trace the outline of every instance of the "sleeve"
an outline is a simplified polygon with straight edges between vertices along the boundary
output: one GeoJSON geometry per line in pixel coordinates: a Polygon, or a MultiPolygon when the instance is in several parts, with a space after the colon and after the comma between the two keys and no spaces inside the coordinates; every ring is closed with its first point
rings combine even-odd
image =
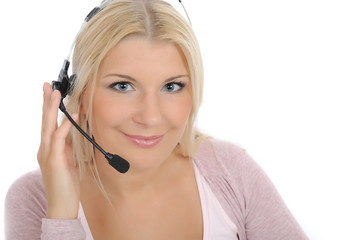
{"type": "Polygon", "coordinates": [[[308,239],[301,227],[291,213],[273,184],[269,178],[261,168],[248,154],[245,150],[234,145],[228,143],[219,148],[217,152],[224,157],[225,165],[233,167],[227,167],[235,193],[237,199],[242,213],[242,222],[247,240],[262,240],[266,239],[271,240],[304,240],[308,239]]]}
{"type": "Polygon", "coordinates": [[[5,233],[6,239],[27,240],[34,240],[41,239],[45,240],[50,239],[54,240],[59,239],[85,240],[85,233],[78,219],[72,220],[64,220],[46,219],[46,194],[42,179],[40,170],[37,170],[24,175],[14,182],[8,191],[5,201],[5,233]]]}
{"type": "Polygon", "coordinates": [[[297,240],[301,240],[308,239],[304,233],[300,226],[287,207],[280,195],[271,181],[262,169],[248,156],[248,162],[245,163],[242,180],[245,182],[245,186],[244,190],[246,206],[245,213],[247,240],[274,239],[284,240],[288,239],[297,240]]]}
{"type": "Polygon", "coordinates": [[[54,240],[59,239],[76,240],[84,240],[85,238],[85,233],[79,219],[69,220],[47,219],[43,218],[42,221],[42,232],[41,239],[44,240],[54,240]]]}

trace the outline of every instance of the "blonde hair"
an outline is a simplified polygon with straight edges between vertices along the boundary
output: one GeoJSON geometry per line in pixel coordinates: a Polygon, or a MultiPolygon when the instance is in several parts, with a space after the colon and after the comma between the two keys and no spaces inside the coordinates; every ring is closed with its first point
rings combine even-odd
{"type": "MultiPolygon", "coordinates": [[[[94,16],[83,28],[79,34],[76,43],[74,51],[72,65],[73,71],[77,76],[70,97],[67,98],[65,103],[68,111],[72,113],[80,111],[80,105],[83,94],[86,88],[90,88],[91,93],[93,93],[99,67],[106,54],[118,43],[123,39],[130,36],[140,36],[152,40],[156,40],[165,41],[177,45],[181,50],[185,57],[191,80],[192,96],[192,111],[183,135],[180,142],[181,149],[184,156],[193,156],[200,141],[202,136],[195,127],[196,116],[200,105],[202,101],[203,81],[203,66],[200,51],[197,40],[193,31],[186,20],[169,4],[161,0],[114,0],[104,3],[109,4],[105,8],[94,16]]],[[[86,162],[94,162],[94,150],[92,145],[79,133],[73,128],[66,141],[72,146],[75,161],[82,171],[86,162]]],[[[91,124],[91,107],[86,115],[80,115],[78,122],[81,128],[92,137],[91,124]]],[[[92,106],[92,94],[91,95],[89,105],[92,106]]]]}

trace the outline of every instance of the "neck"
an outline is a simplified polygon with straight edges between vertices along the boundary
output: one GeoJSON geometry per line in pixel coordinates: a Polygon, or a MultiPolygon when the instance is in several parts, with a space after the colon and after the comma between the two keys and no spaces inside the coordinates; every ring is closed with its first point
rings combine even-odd
{"type": "MultiPolygon", "coordinates": [[[[121,174],[108,164],[108,162],[100,152],[95,152],[96,164],[100,179],[105,191],[111,200],[124,199],[133,199],[137,196],[141,197],[145,196],[149,196],[149,194],[160,192],[169,184],[171,178],[178,176],[181,172],[182,167],[185,162],[190,162],[184,160],[188,159],[181,156],[177,147],[168,158],[163,161],[158,165],[151,168],[143,169],[138,169],[135,167],[131,167],[127,173],[121,174]]],[[[90,168],[87,169],[87,179],[94,178],[90,168]]],[[[94,175],[96,176],[96,171],[93,165],[92,167],[94,175]]],[[[92,186],[98,188],[94,180],[92,186]]],[[[87,185],[90,181],[86,181],[87,185]]]]}

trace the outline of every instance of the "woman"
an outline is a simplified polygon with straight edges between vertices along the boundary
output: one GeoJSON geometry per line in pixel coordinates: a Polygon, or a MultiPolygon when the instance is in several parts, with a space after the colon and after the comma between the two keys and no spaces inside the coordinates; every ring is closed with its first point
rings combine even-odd
{"type": "Polygon", "coordinates": [[[203,76],[202,63],[199,48],[192,29],[171,6],[160,0],[116,0],[105,3],[83,28],[78,36],[73,57],[73,70],[77,77],[65,105],[75,120],[99,145],[129,161],[131,169],[123,175],[111,167],[100,151],[92,146],[66,119],[57,127],[58,107],[61,101],[61,95],[58,90],[53,91],[48,83],[44,84],[44,94],[42,138],[38,154],[38,160],[41,171],[32,172],[19,179],[8,192],[6,207],[6,234],[8,239],[54,239],[308,239],[287,209],[270,181],[244,150],[227,143],[207,138],[196,131],[194,124],[202,96],[203,76]]]}

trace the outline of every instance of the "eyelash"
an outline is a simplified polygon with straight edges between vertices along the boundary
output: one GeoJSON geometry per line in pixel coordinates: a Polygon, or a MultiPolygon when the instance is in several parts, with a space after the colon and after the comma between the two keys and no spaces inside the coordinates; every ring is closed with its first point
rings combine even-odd
{"type": "Polygon", "coordinates": [[[185,86],[186,84],[184,82],[180,82],[181,81],[177,82],[171,82],[166,84],[163,88],[168,87],[173,85],[177,85],[179,88],[178,90],[170,92],[171,93],[176,93],[182,91],[182,90],[185,86]]]}
{"type": "Polygon", "coordinates": [[[131,83],[124,81],[120,81],[122,82],[115,82],[110,85],[110,88],[114,89],[115,91],[122,92],[127,92],[130,90],[126,91],[122,91],[116,88],[117,85],[124,85],[126,84],[133,89],[134,89],[131,83]]]}
{"type": "MultiPolygon", "coordinates": [[[[122,92],[128,92],[134,89],[134,88],[130,82],[122,81],[120,82],[116,82],[112,83],[109,87],[115,90],[115,91],[122,92]],[[131,90],[127,90],[123,91],[118,89],[119,88],[115,87],[119,85],[127,85],[132,88],[131,90]]],[[[187,85],[183,82],[179,81],[178,82],[174,81],[175,82],[170,82],[164,85],[162,89],[167,88],[165,91],[171,93],[176,93],[182,91],[182,89],[187,85]],[[180,88],[174,91],[170,91],[166,90],[171,86],[174,86],[172,85],[176,85],[180,88]]]]}

